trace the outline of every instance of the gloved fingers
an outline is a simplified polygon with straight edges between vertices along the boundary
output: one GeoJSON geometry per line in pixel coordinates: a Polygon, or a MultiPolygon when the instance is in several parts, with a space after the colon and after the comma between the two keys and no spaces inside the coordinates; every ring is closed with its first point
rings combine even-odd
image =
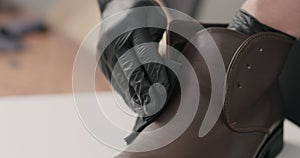
{"type": "Polygon", "coordinates": [[[105,36],[100,38],[98,45],[98,54],[97,52],[98,57],[98,59],[100,55],[99,63],[100,67],[104,73],[106,77],[110,80],[111,78],[111,73],[113,70],[120,57],[121,56],[129,50],[132,46],[128,39],[131,35],[131,32],[128,32],[121,35],[115,39],[106,47],[102,44],[105,42],[105,36]],[[103,51],[103,53],[99,52],[102,51],[103,51]]]}
{"type": "Polygon", "coordinates": [[[152,36],[150,35],[149,30],[148,28],[142,28],[134,31],[131,36],[130,41],[132,41],[132,44],[139,60],[145,62],[154,62],[161,63],[162,61],[160,54],[158,52],[158,44],[157,42],[152,40],[152,36]]]}
{"type": "Polygon", "coordinates": [[[98,45],[98,51],[103,51],[103,54],[101,54],[101,58],[103,61],[107,61],[107,62],[111,69],[112,69],[118,60],[118,58],[124,54],[128,50],[132,47],[131,43],[129,41],[130,35],[131,37],[132,32],[127,32],[121,35],[120,35],[112,41],[109,43],[108,43],[106,34],[109,34],[107,33],[103,34],[103,37],[100,37],[98,45]],[[103,45],[103,43],[105,43],[108,45],[103,45]]]}
{"type": "Polygon", "coordinates": [[[143,102],[149,100],[148,94],[148,90],[151,85],[147,76],[140,62],[135,53],[132,49],[132,45],[128,39],[132,32],[129,32],[122,35],[116,39],[106,48],[104,52],[100,58],[99,64],[106,77],[112,82],[113,86],[117,91],[124,99],[130,108],[141,116],[147,115],[143,112],[143,102]]]}
{"type": "Polygon", "coordinates": [[[102,72],[109,81],[111,80],[111,70],[108,66],[105,60],[104,60],[100,58],[99,62],[98,63],[99,66],[102,72]]]}
{"type": "Polygon", "coordinates": [[[147,63],[152,63],[150,64],[144,64],[144,68],[146,73],[147,73],[149,79],[152,84],[157,83],[163,84],[167,90],[169,86],[168,75],[166,68],[163,64],[164,62],[158,52],[158,44],[152,41],[151,36],[148,31],[147,29],[137,29],[139,30],[135,30],[132,36],[133,45],[135,45],[135,49],[137,56],[139,60],[147,63]]]}
{"type": "MultiPolygon", "coordinates": [[[[108,49],[102,53],[99,60],[98,64],[100,67],[100,68],[108,80],[111,80],[113,67],[115,66],[116,62],[115,63],[116,58],[114,57],[113,53],[109,51],[111,49],[108,49]]],[[[99,51],[98,54],[100,54],[99,51]]]]}
{"type": "MultiPolygon", "coordinates": [[[[102,71],[112,84],[113,88],[120,94],[128,106],[133,110],[137,107],[134,106],[139,106],[139,105],[132,103],[134,98],[136,103],[138,101],[136,96],[138,96],[135,91],[132,90],[132,88],[129,88],[129,78],[123,70],[124,67],[130,70],[131,63],[135,62],[131,60],[133,58],[126,60],[125,64],[121,62],[119,62],[119,56],[125,53],[129,50],[131,49],[126,46],[126,45],[121,48],[115,48],[120,46],[116,46],[116,41],[120,41],[120,39],[116,39],[107,47],[101,56],[99,61],[99,65],[102,71]],[[114,50],[118,49],[118,51],[117,52],[114,50]]],[[[121,38],[123,37],[118,37],[121,38]]]]}
{"type": "Polygon", "coordinates": [[[114,69],[116,69],[116,71],[113,71],[108,65],[105,60],[102,60],[102,62],[99,62],[100,67],[105,76],[109,79],[114,90],[116,90],[121,96],[127,105],[132,109],[134,109],[132,102],[129,98],[132,96],[136,95],[135,92],[131,91],[131,93],[129,87],[126,88],[124,85],[127,83],[128,83],[128,81],[125,76],[125,75],[122,71],[118,71],[121,69],[120,64],[116,63],[114,69]]]}
{"type": "Polygon", "coordinates": [[[153,87],[149,86],[150,87],[141,87],[146,88],[145,91],[149,91],[148,95],[149,99],[145,102],[144,101],[145,106],[152,115],[158,112],[164,105],[168,96],[168,90],[170,86],[170,82],[169,80],[168,73],[161,57],[158,52],[158,44],[154,43],[149,32],[148,28],[139,29],[134,31],[131,37],[131,41],[133,42],[134,48],[135,51],[139,60],[147,64],[143,64],[143,68],[146,76],[148,77],[149,81],[153,87]]]}
{"type": "Polygon", "coordinates": [[[130,98],[129,89],[128,85],[127,87],[129,81],[128,80],[126,76],[122,70],[122,68],[119,63],[116,63],[113,68],[111,68],[106,64],[105,63],[106,69],[106,70],[111,76],[110,81],[113,87],[124,99],[127,104],[131,107],[133,106],[129,99],[127,98],[130,98]]]}
{"type": "MultiPolygon", "coordinates": [[[[112,77],[111,81],[112,85],[116,91],[120,94],[126,103],[135,113],[139,114],[139,116],[145,116],[144,110],[143,109],[143,105],[142,98],[145,98],[147,92],[142,90],[147,89],[142,87],[144,86],[149,87],[150,85],[145,76],[143,70],[139,67],[129,76],[126,75],[127,72],[123,72],[129,67],[124,68],[123,65],[118,62],[118,63],[115,64],[114,70],[112,70],[112,77]]],[[[132,60],[127,62],[129,63],[133,61],[132,60]]]]}
{"type": "Polygon", "coordinates": [[[149,116],[149,113],[147,111],[147,101],[148,103],[150,99],[149,92],[149,88],[151,85],[151,83],[150,83],[146,73],[145,72],[143,66],[139,66],[139,67],[135,69],[135,70],[130,77],[129,82],[130,87],[131,91],[134,91],[136,95],[134,96],[133,97],[135,103],[140,105],[141,106],[136,106],[135,112],[139,114],[140,117],[145,117],[149,116]]]}
{"type": "Polygon", "coordinates": [[[140,117],[147,117],[155,115],[155,114],[161,110],[165,102],[166,98],[167,97],[162,95],[167,94],[162,92],[166,89],[164,89],[160,86],[156,85],[157,86],[153,86],[153,84],[149,82],[147,73],[145,72],[144,67],[145,66],[140,66],[134,71],[130,77],[129,84],[130,82],[130,86],[129,88],[137,94],[132,98],[138,100],[134,102],[139,105],[135,105],[136,109],[134,111],[139,114],[140,117]]]}
{"type": "MultiPolygon", "coordinates": [[[[125,46],[123,48],[119,48],[118,47],[119,51],[115,53],[106,51],[102,56],[100,65],[102,70],[106,75],[110,77],[111,82],[115,90],[121,95],[128,106],[135,112],[142,116],[145,115],[142,108],[143,102],[146,98],[148,92],[145,87],[151,87],[147,77],[136,56],[135,52],[131,49],[125,46]]],[[[112,50],[108,48],[107,51],[112,50]]],[[[119,41],[121,40],[116,40],[119,41]]]]}
{"type": "Polygon", "coordinates": [[[169,82],[167,80],[163,81],[157,79],[167,79],[167,72],[165,72],[164,67],[159,64],[146,64],[142,66],[141,61],[139,57],[144,57],[145,61],[149,60],[153,61],[157,60],[161,60],[161,58],[157,51],[158,47],[154,43],[150,46],[144,47],[138,44],[137,49],[141,51],[136,50],[128,55],[122,56],[131,48],[133,44],[144,43],[148,41],[152,42],[153,40],[147,29],[141,29],[146,32],[142,32],[136,31],[137,35],[133,32],[129,32],[122,35],[113,41],[105,50],[100,59],[100,65],[102,70],[105,74],[111,81],[113,80],[116,82],[112,85],[117,91],[124,99],[130,108],[141,116],[147,116],[155,114],[163,106],[161,102],[165,102],[165,99],[159,97],[159,92],[164,92],[164,90],[155,90],[157,89],[161,89],[161,87],[152,88],[152,97],[150,97],[149,92],[150,88],[153,83],[162,83],[167,90],[169,86],[169,82]],[[112,75],[112,72],[116,66],[119,68],[118,73],[112,75]],[[132,38],[132,36],[134,40],[131,44],[132,38]],[[159,78],[159,76],[164,76],[163,78],[159,78]],[[147,105],[152,100],[151,104],[147,105]],[[135,69],[133,73],[131,72],[135,69]],[[149,78],[150,75],[152,79],[149,78]]]}
{"type": "MultiPolygon", "coordinates": [[[[151,87],[151,82],[150,82],[146,72],[145,72],[144,68],[133,49],[128,49],[126,53],[119,57],[118,62],[122,68],[121,70],[122,70],[128,81],[127,84],[123,82],[121,86],[127,87],[129,86],[130,97],[131,96],[133,100],[133,104],[134,109],[133,110],[141,116],[148,116],[145,111],[147,111],[145,104],[145,103],[150,101],[148,92],[150,85],[151,87]]],[[[129,99],[128,97],[127,100],[129,99]]]]}
{"type": "MultiPolygon", "coordinates": [[[[114,41],[114,47],[116,48],[111,48],[119,51],[116,53],[105,53],[102,63],[106,63],[106,69],[110,69],[111,72],[115,66],[121,66],[112,77],[119,83],[117,85],[122,92],[126,103],[130,103],[129,106],[137,113],[141,116],[145,117],[146,116],[150,116],[156,113],[160,108],[155,107],[159,103],[155,103],[155,101],[160,102],[154,94],[153,97],[149,97],[149,88],[151,87],[152,83],[149,78],[148,72],[145,69],[145,67],[150,71],[156,71],[148,64],[144,65],[139,61],[141,61],[134,49],[128,49],[132,47],[127,43],[122,43],[123,36],[114,41]],[[150,101],[152,99],[154,105],[147,105],[150,101]],[[128,93],[128,89],[126,89],[129,85],[129,95],[125,93],[128,93]],[[124,75],[128,82],[124,79],[124,75]],[[116,61],[119,65],[115,64],[116,61]],[[124,47],[120,47],[121,44],[124,47]],[[120,73],[117,71],[122,71],[120,73]]],[[[160,59],[160,55],[157,52],[157,47],[154,46],[154,50],[156,51],[157,55],[156,59],[160,59]]],[[[157,64],[155,64],[158,69],[160,71],[157,64]]],[[[151,41],[151,37],[147,37],[151,41]]],[[[156,91],[153,88],[152,91],[156,91]]],[[[150,74],[154,74],[153,72],[150,74]]]]}

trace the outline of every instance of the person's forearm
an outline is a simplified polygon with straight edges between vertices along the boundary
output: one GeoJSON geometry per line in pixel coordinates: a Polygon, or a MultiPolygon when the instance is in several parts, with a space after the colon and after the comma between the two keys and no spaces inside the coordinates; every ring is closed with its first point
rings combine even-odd
{"type": "Polygon", "coordinates": [[[262,23],[276,29],[286,33],[299,39],[300,35],[300,14],[299,10],[300,6],[300,0],[285,0],[287,1],[281,0],[247,0],[242,7],[242,8],[252,15],[262,23]]]}

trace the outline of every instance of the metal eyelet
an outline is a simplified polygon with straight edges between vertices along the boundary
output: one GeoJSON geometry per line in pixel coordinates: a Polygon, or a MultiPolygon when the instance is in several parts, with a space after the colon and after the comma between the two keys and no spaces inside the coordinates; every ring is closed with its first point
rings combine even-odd
{"type": "Polygon", "coordinates": [[[265,50],[262,48],[260,48],[259,51],[261,53],[265,50]]]}
{"type": "Polygon", "coordinates": [[[238,88],[241,89],[243,88],[241,84],[238,84],[238,88]]]}
{"type": "Polygon", "coordinates": [[[253,67],[249,64],[246,65],[246,66],[248,70],[251,70],[252,68],[253,67]]]}

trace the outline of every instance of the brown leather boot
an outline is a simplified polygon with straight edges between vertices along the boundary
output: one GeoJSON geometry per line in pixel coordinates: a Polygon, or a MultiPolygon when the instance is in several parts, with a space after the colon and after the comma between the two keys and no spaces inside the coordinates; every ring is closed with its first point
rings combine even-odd
{"type": "MultiPolygon", "coordinates": [[[[199,106],[196,116],[190,126],[180,137],[170,144],[162,148],[153,151],[136,153],[132,152],[123,152],[116,158],[224,158],[273,158],[280,152],[283,146],[283,102],[278,81],[278,77],[285,63],[286,58],[290,49],[294,41],[280,34],[264,32],[249,37],[241,33],[224,28],[218,27],[212,27],[207,29],[219,48],[223,57],[227,71],[227,90],[224,107],[221,115],[212,130],[204,137],[198,137],[199,130],[207,110],[211,94],[211,80],[208,68],[202,57],[194,47],[176,33],[168,32],[168,44],[182,52],[192,65],[198,78],[201,91],[199,106]]],[[[146,132],[162,127],[170,121],[176,112],[180,98],[179,92],[169,104],[167,108],[159,117],[156,121],[146,128],[146,132]]],[[[208,38],[206,33],[202,30],[187,28],[196,33],[192,40],[196,42],[200,48],[206,47],[205,43],[208,38]]],[[[162,133],[157,140],[150,140],[146,139],[141,135],[137,140],[141,146],[150,143],[156,143],[168,136],[162,133]]],[[[189,27],[186,22],[174,21],[170,27],[189,27]]]]}

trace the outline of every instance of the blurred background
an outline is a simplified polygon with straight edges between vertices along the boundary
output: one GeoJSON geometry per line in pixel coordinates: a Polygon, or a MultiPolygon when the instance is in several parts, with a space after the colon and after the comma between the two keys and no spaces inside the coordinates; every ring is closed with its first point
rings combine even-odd
{"type": "MultiPolygon", "coordinates": [[[[81,0],[76,2],[69,0],[0,0],[0,70],[1,74],[0,81],[0,96],[24,95],[41,94],[72,93],[72,71],[74,59],[81,42],[90,29],[96,25],[100,20],[100,16],[98,8],[97,1],[85,1],[81,0]]],[[[102,76],[100,72],[97,72],[97,90],[109,90],[110,86],[102,76]]]]}

